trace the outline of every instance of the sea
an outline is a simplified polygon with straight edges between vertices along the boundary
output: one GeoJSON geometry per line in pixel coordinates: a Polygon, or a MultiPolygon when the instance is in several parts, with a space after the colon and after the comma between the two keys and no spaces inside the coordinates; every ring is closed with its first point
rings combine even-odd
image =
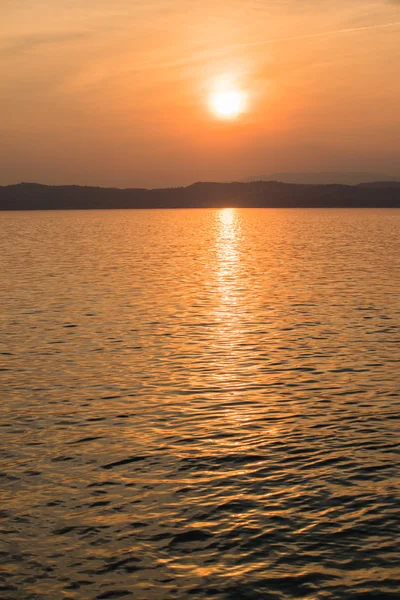
{"type": "Polygon", "coordinates": [[[17,211],[0,213],[1,376],[0,415],[0,597],[4,600],[97,600],[123,598],[139,600],[400,600],[400,496],[399,492],[400,392],[400,209],[235,209],[178,210],[17,211]]]}

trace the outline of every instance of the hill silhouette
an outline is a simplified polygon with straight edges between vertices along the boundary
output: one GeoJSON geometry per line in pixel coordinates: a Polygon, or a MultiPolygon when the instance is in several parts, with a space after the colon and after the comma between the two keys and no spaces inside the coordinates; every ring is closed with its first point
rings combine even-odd
{"type": "Polygon", "coordinates": [[[357,186],[335,185],[315,185],[287,184],[274,181],[259,181],[246,183],[237,182],[227,183],[199,182],[186,187],[147,190],[139,188],[125,189],[77,186],[51,186],[29,183],[24,183],[0,187],[0,210],[40,210],[73,209],[176,208],[268,207],[272,208],[285,207],[400,207],[400,182],[374,182],[357,186]]]}
{"type": "Polygon", "coordinates": [[[278,172],[267,175],[259,176],[253,176],[243,179],[244,182],[259,181],[259,180],[270,181],[272,180],[287,183],[321,185],[330,184],[351,185],[355,185],[378,181],[381,182],[391,182],[396,181],[396,177],[389,176],[381,174],[366,172],[278,172]]]}

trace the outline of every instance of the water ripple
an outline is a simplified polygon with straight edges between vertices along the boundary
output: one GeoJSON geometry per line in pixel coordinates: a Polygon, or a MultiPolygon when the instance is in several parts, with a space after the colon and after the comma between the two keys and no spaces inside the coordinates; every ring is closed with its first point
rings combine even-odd
{"type": "Polygon", "coordinates": [[[400,597],[399,550],[399,358],[396,352],[400,341],[400,212],[388,210],[201,210],[197,211],[81,211],[1,214],[3,235],[0,246],[4,256],[1,283],[4,321],[0,365],[7,395],[3,395],[1,423],[0,595],[7,599],[41,600],[46,598],[171,600],[193,598],[295,600],[396,600],[400,597]]]}

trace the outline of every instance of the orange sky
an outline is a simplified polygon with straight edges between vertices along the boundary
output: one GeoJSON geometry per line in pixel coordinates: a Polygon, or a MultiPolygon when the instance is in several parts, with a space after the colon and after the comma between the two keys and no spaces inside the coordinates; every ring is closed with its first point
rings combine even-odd
{"type": "Polygon", "coordinates": [[[312,0],[145,0],[2,0],[0,10],[0,184],[34,181],[52,184],[69,183],[125,187],[185,185],[198,180],[230,180],[277,171],[369,171],[400,175],[400,1],[312,0]],[[235,120],[219,120],[209,111],[208,96],[223,78],[229,78],[235,87],[248,93],[247,111],[235,120]]]}

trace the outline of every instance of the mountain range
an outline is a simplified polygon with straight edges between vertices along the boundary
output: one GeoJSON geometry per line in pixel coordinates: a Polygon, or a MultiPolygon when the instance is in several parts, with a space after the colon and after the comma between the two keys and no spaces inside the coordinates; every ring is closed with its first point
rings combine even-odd
{"type": "Polygon", "coordinates": [[[138,188],[127,189],[75,186],[52,186],[30,183],[24,183],[0,187],[0,210],[39,210],[72,209],[161,208],[211,208],[234,207],[267,207],[271,208],[286,207],[383,207],[393,207],[400,208],[400,182],[371,182],[356,186],[287,184],[275,181],[259,181],[250,183],[237,182],[227,183],[199,182],[186,187],[147,190],[138,188]]]}
{"type": "Polygon", "coordinates": [[[244,182],[263,181],[278,181],[283,183],[314,184],[320,185],[327,184],[354,185],[371,182],[392,182],[400,179],[398,178],[377,173],[365,172],[315,172],[303,173],[278,172],[267,175],[257,176],[251,176],[243,179],[244,182]]]}

